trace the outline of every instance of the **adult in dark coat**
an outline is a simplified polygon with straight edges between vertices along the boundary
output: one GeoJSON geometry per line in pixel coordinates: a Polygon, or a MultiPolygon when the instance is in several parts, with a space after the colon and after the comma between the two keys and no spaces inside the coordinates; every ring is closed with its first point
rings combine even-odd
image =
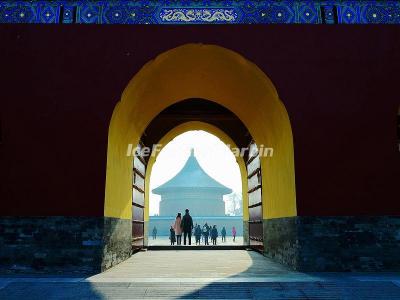
{"type": "Polygon", "coordinates": [[[225,226],[224,226],[221,231],[222,241],[223,242],[227,241],[226,240],[226,231],[225,226]]]}
{"type": "Polygon", "coordinates": [[[184,235],[184,245],[186,245],[186,239],[188,236],[188,242],[190,246],[191,244],[191,238],[193,227],[193,222],[192,218],[189,213],[189,209],[185,209],[185,214],[182,219],[181,225],[184,235]]]}
{"type": "Polygon", "coordinates": [[[215,245],[217,244],[218,231],[216,227],[216,225],[214,225],[211,230],[211,234],[212,244],[215,245]]]}
{"type": "Polygon", "coordinates": [[[153,235],[153,239],[154,241],[157,237],[157,228],[154,226],[152,233],[153,235]]]}

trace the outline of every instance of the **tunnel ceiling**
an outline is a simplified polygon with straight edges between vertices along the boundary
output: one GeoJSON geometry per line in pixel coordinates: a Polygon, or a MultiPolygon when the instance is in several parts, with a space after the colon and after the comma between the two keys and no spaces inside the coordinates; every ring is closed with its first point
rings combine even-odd
{"type": "Polygon", "coordinates": [[[199,121],[211,124],[217,127],[226,133],[235,143],[240,148],[247,147],[251,141],[251,136],[245,126],[237,116],[229,110],[222,106],[214,102],[202,99],[188,99],[170,106],[164,110],[153,119],[146,129],[141,139],[142,143],[147,146],[150,146],[158,143],[164,135],[180,124],[192,121],[199,121]]]}

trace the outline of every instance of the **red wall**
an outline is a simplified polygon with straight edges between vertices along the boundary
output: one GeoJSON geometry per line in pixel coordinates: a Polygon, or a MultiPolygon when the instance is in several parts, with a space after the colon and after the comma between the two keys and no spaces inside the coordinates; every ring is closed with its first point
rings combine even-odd
{"type": "Polygon", "coordinates": [[[1,215],[103,215],[103,208],[108,124],[114,107],[127,83],[146,62],[162,52],[179,45],[191,42],[218,44],[238,52],[258,65],[273,81],[288,111],[293,126],[298,210],[299,215],[322,215],[399,214],[400,154],[397,149],[396,130],[396,117],[399,104],[400,26],[203,26],[100,26],[0,25],[0,84],[2,143],[0,147],[1,215]]]}

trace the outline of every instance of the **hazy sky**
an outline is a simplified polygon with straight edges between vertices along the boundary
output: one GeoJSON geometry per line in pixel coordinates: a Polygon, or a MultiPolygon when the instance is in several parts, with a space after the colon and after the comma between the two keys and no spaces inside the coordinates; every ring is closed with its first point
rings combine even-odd
{"type": "MultiPolygon", "coordinates": [[[[219,182],[235,191],[233,192],[241,193],[241,180],[239,167],[234,156],[227,146],[217,137],[204,131],[189,131],[178,136],[165,146],[159,154],[151,172],[150,183],[150,191],[172,178],[181,170],[190,154],[190,149],[194,148],[195,155],[201,166],[208,174],[219,182]]],[[[161,197],[150,192],[150,215],[158,214],[158,204],[161,197]]]]}

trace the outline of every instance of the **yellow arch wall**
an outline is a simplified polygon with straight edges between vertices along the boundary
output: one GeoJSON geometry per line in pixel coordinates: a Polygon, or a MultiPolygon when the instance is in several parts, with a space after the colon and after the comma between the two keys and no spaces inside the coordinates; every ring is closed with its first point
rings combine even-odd
{"type": "Polygon", "coordinates": [[[121,100],[115,108],[109,128],[105,200],[104,216],[130,219],[132,214],[131,207],[132,188],[132,158],[126,155],[128,144],[137,144],[142,133],[155,116],[170,105],[189,98],[201,98],[216,102],[230,110],[238,116],[248,129],[258,146],[274,147],[274,156],[271,158],[261,157],[263,192],[263,215],[264,219],[292,216],[296,216],[296,206],[293,145],[292,133],[288,114],[273,85],[266,75],[255,65],[233,51],[214,45],[188,44],[166,51],[145,65],[133,78],[123,92],[121,100]]]}
{"type": "MultiPolygon", "coordinates": [[[[158,143],[160,146],[160,150],[176,137],[186,132],[193,130],[202,130],[212,134],[217,137],[230,148],[237,147],[237,146],[234,142],[226,133],[215,126],[205,122],[191,121],[180,124],[168,132],[158,143]]],[[[246,166],[243,158],[239,156],[236,160],[239,166],[241,176],[242,186],[243,212],[243,220],[248,220],[248,210],[247,175],[246,166]]],[[[152,171],[153,166],[160,152],[157,152],[156,155],[150,157],[147,165],[145,183],[145,221],[148,221],[149,217],[150,176],[152,171]]]]}

